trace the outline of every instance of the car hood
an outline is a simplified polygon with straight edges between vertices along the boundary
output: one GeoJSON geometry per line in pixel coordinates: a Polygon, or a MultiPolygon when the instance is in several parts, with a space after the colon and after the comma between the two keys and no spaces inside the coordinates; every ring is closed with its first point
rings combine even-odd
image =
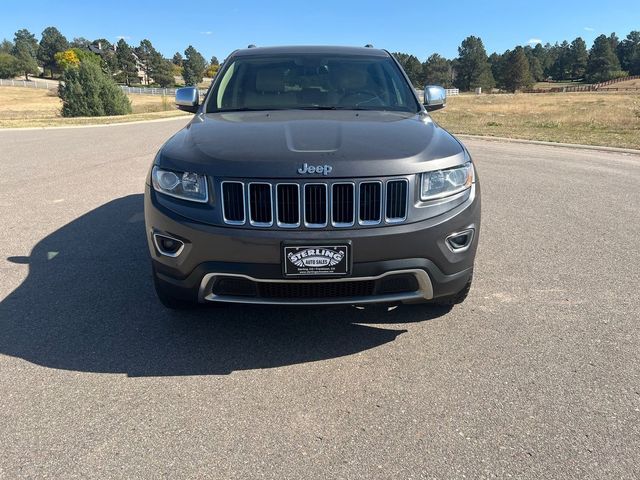
{"type": "Polygon", "coordinates": [[[281,178],[322,177],[323,173],[302,175],[297,172],[305,163],[309,166],[331,166],[329,178],[406,175],[455,165],[464,162],[464,152],[460,143],[425,114],[375,111],[331,111],[284,110],[265,112],[234,112],[196,115],[192,121],[165,144],[156,159],[156,164],[165,168],[203,173],[211,176],[245,178],[281,178]]]}

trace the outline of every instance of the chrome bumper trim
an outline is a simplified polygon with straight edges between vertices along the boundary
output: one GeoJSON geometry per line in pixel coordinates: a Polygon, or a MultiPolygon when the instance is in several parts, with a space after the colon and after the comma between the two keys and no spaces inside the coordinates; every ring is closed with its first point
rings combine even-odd
{"type": "Polygon", "coordinates": [[[220,273],[209,273],[204,276],[200,285],[198,298],[200,302],[215,301],[233,303],[282,305],[322,305],[384,303],[389,302],[404,302],[409,303],[433,299],[433,286],[426,271],[419,269],[389,271],[378,276],[341,278],[328,280],[322,279],[261,279],[242,274],[220,273]],[[230,296],[222,296],[216,295],[211,292],[216,277],[238,277],[261,283],[325,283],[378,280],[384,277],[397,274],[413,274],[418,283],[418,291],[395,294],[377,295],[362,297],[337,298],[325,299],[270,299],[250,297],[230,296]]]}

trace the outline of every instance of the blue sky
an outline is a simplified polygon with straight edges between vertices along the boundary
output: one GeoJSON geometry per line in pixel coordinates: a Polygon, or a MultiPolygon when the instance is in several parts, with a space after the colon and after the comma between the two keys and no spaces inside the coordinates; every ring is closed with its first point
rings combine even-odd
{"type": "Polygon", "coordinates": [[[544,43],[583,37],[589,46],[597,35],[614,31],[622,38],[632,30],[640,30],[640,0],[618,0],[610,4],[601,0],[563,1],[474,1],[442,2],[405,0],[379,1],[324,0],[320,2],[243,0],[220,2],[214,0],[195,2],[132,1],[107,0],[96,2],[78,2],[33,0],[4,2],[0,10],[0,38],[11,38],[18,28],[27,28],[39,37],[42,30],[49,25],[57,26],[68,39],[81,35],[90,39],[103,37],[115,42],[121,36],[134,46],[147,37],[166,57],[192,44],[208,59],[214,54],[221,60],[232,51],[252,43],[259,45],[309,44],[360,45],[371,43],[380,48],[411,53],[423,60],[432,53],[437,52],[449,58],[456,57],[458,44],[468,35],[476,35],[482,38],[489,53],[537,41],[544,43]]]}

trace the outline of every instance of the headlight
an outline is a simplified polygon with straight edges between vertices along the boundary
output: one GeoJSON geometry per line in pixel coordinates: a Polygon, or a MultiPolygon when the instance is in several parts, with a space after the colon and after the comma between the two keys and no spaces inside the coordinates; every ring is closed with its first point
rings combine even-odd
{"type": "Polygon", "coordinates": [[[474,180],[473,164],[469,162],[461,166],[448,169],[422,173],[421,184],[421,200],[425,201],[444,197],[464,191],[471,186],[474,180]]]}
{"type": "Polygon", "coordinates": [[[166,170],[154,166],[152,172],[152,183],[155,190],[162,193],[178,198],[195,202],[206,203],[208,200],[206,177],[195,173],[166,170]]]}

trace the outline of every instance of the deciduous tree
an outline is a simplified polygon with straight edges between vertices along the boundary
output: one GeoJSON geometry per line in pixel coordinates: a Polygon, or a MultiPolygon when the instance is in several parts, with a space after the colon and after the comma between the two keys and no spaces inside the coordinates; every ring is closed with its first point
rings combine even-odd
{"type": "Polygon", "coordinates": [[[0,51],[0,79],[8,79],[12,78],[21,73],[20,67],[17,58],[10,54],[0,51]]]}
{"type": "Polygon", "coordinates": [[[76,67],[80,64],[80,60],[77,54],[73,49],[69,49],[62,52],[57,52],[55,55],[55,60],[60,70],[63,71],[69,68],[76,67]]]}

